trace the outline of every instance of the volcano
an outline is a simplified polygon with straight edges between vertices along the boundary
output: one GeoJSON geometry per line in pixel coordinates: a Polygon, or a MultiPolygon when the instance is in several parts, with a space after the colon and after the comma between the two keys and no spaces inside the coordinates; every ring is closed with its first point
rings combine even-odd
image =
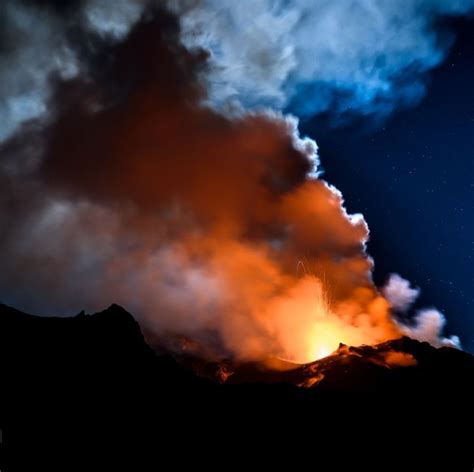
{"type": "Polygon", "coordinates": [[[383,442],[393,435],[398,441],[429,440],[439,444],[446,459],[470,466],[472,459],[469,437],[458,424],[469,424],[474,387],[474,356],[449,347],[438,348],[404,337],[377,345],[354,347],[344,345],[327,357],[311,363],[298,365],[275,359],[257,363],[207,359],[184,352],[166,352],[148,346],[137,322],[127,311],[116,305],[94,315],[81,314],[70,318],[31,316],[3,305],[0,309],[1,354],[4,397],[2,412],[4,468],[31,460],[31,456],[17,451],[41,451],[41,457],[34,456],[35,463],[50,465],[58,448],[90,461],[92,444],[99,444],[102,454],[106,444],[112,444],[113,452],[107,452],[107,461],[132,457],[134,462],[159,452],[161,457],[174,456],[171,451],[178,441],[181,447],[201,450],[237,440],[246,445],[284,439],[287,449],[298,436],[292,446],[302,447],[309,438],[305,432],[310,427],[330,438],[341,434],[341,430],[356,431],[371,442],[377,441],[376,430],[383,431],[383,442]]]}

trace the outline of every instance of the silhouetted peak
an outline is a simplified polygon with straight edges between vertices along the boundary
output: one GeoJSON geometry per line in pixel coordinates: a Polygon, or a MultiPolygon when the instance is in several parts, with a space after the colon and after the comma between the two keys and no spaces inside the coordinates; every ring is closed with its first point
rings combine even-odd
{"type": "Polygon", "coordinates": [[[89,362],[106,365],[106,369],[122,369],[125,364],[140,370],[144,376],[178,379],[199,383],[205,379],[218,385],[251,384],[286,384],[293,387],[306,387],[313,391],[368,392],[380,392],[403,391],[412,389],[420,391],[471,391],[474,370],[474,357],[464,352],[451,348],[437,349],[426,343],[403,337],[372,346],[348,346],[341,343],[335,352],[326,357],[307,364],[299,365],[275,359],[262,362],[214,361],[184,352],[162,350],[158,355],[146,343],[139,325],[133,316],[121,306],[113,304],[104,310],[90,315],[81,314],[71,318],[43,318],[27,315],[4,305],[0,307],[0,327],[7,346],[14,352],[20,352],[25,363],[37,361],[42,358],[54,363],[58,355],[71,360],[71,365],[79,365],[87,359],[88,369],[92,366],[89,362]]]}

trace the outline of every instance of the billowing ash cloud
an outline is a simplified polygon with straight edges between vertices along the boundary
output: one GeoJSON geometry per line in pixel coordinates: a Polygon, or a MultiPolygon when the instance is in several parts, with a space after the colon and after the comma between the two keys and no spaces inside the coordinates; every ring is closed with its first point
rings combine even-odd
{"type": "Polygon", "coordinates": [[[46,115],[51,91],[50,81],[56,76],[64,79],[74,77],[78,72],[78,63],[65,38],[65,31],[58,18],[47,10],[9,0],[5,0],[0,5],[0,29],[1,33],[0,60],[0,142],[11,136],[21,124],[46,115]]]}
{"type": "Polygon", "coordinates": [[[207,68],[202,74],[208,89],[207,102],[224,111],[251,107],[268,106],[279,109],[288,109],[302,117],[328,111],[337,117],[346,114],[368,114],[383,115],[391,112],[396,106],[414,104],[424,93],[424,74],[442,61],[453,39],[445,27],[442,32],[439,23],[443,17],[470,13],[474,7],[474,0],[406,0],[402,8],[398,3],[381,0],[360,1],[356,0],[260,0],[240,2],[220,0],[75,0],[60,8],[61,2],[33,0],[4,0],[0,6],[0,18],[2,30],[2,48],[0,52],[0,142],[11,136],[19,126],[32,119],[49,118],[52,80],[73,78],[84,66],[77,42],[77,31],[83,29],[108,40],[122,40],[150,7],[165,4],[179,16],[181,41],[190,50],[207,50],[210,55],[207,68]]]}
{"type": "Polygon", "coordinates": [[[404,334],[415,339],[427,342],[436,347],[446,346],[451,347],[460,348],[460,341],[458,336],[443,337],[441,334],[446,323],[445,316],[435,308],[431,308],[429,309],[423,309],[417,312],[415,316],[413,326],[401,325],[401,329],[404,334]]]}
{"type": "Polygon", "coordinates": [[[94,35],[112,40],[122,40],[143,13],[146,2],[130,0],[90,0],[63,2],[32,0],[3,0],[0,5],[0,143],[9,138],[23,125],[33,120],[49,120],[52,110],[50,100],[57,82],[72,79],[87,72],[83,63],[77,38],[81,29],[88,30],[94,35]]]}
{"type": "MultiPolygon", "coordinates": [[[[414,297],[408,285],[399,281],[382,296],[371,280],[372,261],[364,251],[369,232],[362,215],[347,215],[340,192],[317,177],[318,156],[316,142],[299,136],[296,119],[268,109],[227,114],[201,104],[213,99],[215,91],[208,82],[216,71],[215,58],[182,42],[189,10],[181,16],[147,2],[120,1],[110,16],[104,0],[71,3],[66,12],[54,2],[48,8],[33,1],[9,5],[12,12],[36,12],[31,21],[45,14],[46,39],[25,46],[33,55],[51,46],[51,58],[58,51],[66,51],[73,67],[69,76],[50,58],[49,66],[10,69],[30,84],[30,92],[46,111],[27,117],[40,119],[26,125],[27,118],[16,114],[0,149],[0,258],[0,296],[3,301],[31,311],[49,313],[99,310],[113,301],[131,309],[152,337],[186,339],[212,355],[233,355],[244,359],[277,356],[305,362],[329,353],[341,342],[353,345],[387,340],[411,329],[414,336],[438,343],[442,324],[424,315],[408,329],[391,317],[391,308],[406,309],[414,297]],[[43,71],[42,80],[34,82],[36,69],[43,71]]],[[[22,65],[21,49],[2,56],[22,65]]],[[[23,92],[4,90],[5,97],[20,97],[23,92]]]]}
{"type": "Polygon", "coordinates": [[[109,0],[87,0],[82,13],[87,25],[92,31],[116,40],[122,39],[129,33],[130,29],[140,18],[148,2],[139,0],[115,0],[112,2],[109,0]]]}
{"type": "MultiPolygon", "coordinates": [[[[399,322],[400,329],[405,335],[421,341],[425,341],[437,347],[443,346],[456,347],[460,347],[460,341],[457,336],[443,337],[442,333],[446,322],[445,316],[435,308],[426,308],[417,311],[409,324],[399,322]]],[[[392,308],[399,313],[406,314],[420,295],[420,289],[411,287],[411,283],[397,274],[392,274],[386,284],[382,291],[392,308]]]]}
{"type": "Polygon", "coordinates": [[[411,287],[410,282],[403,278],[397,274],[391,274],[387,282],[382,291],[384,295],[390,303],[393,308],[398,311],[404,313],[408,311],[420,294],[420,289],[411,287]]]}
{"type": "Polygon", "coordinates": [[[424,73],[442,61],[453,39],[445,30],[441,35],[439,21],[446,16],[470,13],[474,5],[474,0],[405,0],[401,2],[386,0],[261,0],[238,2],[231,0],[170,0],[169,4],[180,14],[183,42],[190,48],[196,47],[208,49],[211,54],[211,69],[205,74],[210,90],[210,100],[214,105],[226,107],[230,100],[245,106],[268,105],[280,108],[288,107],[299,115],[312,115],[327,111],[337,115],[345,112],[382,115],[391,112],[395,106],[415,104],[424,93],[424,73]]]}

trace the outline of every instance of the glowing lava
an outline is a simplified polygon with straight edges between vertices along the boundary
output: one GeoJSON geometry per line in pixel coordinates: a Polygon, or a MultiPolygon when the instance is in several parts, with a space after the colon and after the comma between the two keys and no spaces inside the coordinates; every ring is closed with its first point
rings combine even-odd
{"type": "Polygon", "coordinates": [[[386,303],[383,297],[377,298],[369,305],[365,314],[350,317],[351,305],[347,303],[333,309],[330,305],[322,283],[317,277],[305,276],[285,294],[272,300],[268,308],[268,312],[265,318],[270,333],[279,343],[283,350],[281,358],[296,363],[308,363],[326,357],[338,349],[340,343],[352,346],[356,346],[374,344],[391,338],[391,332],[384,329],[380,329],[370,321],[378,315],[385,315],[386,303]],[[346,317],[334,310],[346,311],[346,317]]]}
{"type": "Polygon", "coordinates": [[[308,353],[308,357],[309,361],[317,360],[326,357],[335,351],[336,351],[341,341],[342,336],[340,332],[336,329],[334,325],[329,322],[321,322],[315,324],[314,328],[310,334],[308,343],[312,346],[308,353]]]}

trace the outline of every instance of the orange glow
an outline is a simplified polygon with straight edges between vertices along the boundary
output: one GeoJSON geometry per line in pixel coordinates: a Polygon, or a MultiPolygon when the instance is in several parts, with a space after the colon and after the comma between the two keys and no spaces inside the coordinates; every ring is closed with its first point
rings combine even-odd
{"type": "MultiPolygon", "coordinates": [[[[128,105],[107,113],[81,114],[58,124],[57,135],[62,137],[51,144],[47,162],[42,167],[45,178],[79,201],[69,206],[62,219],[45,216],[38,227],[43,228],[45,249],[51,247],[51,235],[65,235],[54,244],[57,254],[68,255],[68,266],[83,268],[84,251],[90,251],[100,268],[95,291],[86,291],[91,304],[101,305],[111,300],[131,308],[151,337],[155,335],[160,339],[180,337],[192,341],[185,349],[199,353],[214,353],[245,361],[277,358],[300,363],[310,362],[334,352],[341,342],[349,345],[374,344],[400,335],[390,316],[390,306],[378,292],[371,279],[372,260],[364,252],[369,230],[361,215],[347,215],[341,193],[319,178],[307,176],[317,160],[317,144],[299,136],[295,119],[261,111],[230,118],[202,106],[196,79],[189,81],[181,60],[173,66],[173,51],[165,63],[175,68],[176,80],[165,80],[160,66],[156,77],[131,96],[128,105]],[[300,278],[296,266],[299,260],[309,260],[308,275],[300,278]],[[73,139],[77,128],[88,140],[73,139]]],[[[62,280],[62,260],[51,265],[58,268],[59,277],[38,277],[34,280],[62,280]]]]}
{"type": "Polygon", "coordinates": [[[308,352],[308,360],[317,360],[328,356],[338,348],[342,335],[335,327],[332,323],[318,323],[314,328],[314,332],[310,333],[309,343],[314,347],[308,352]]]}
{"type": "Polygon", "coordinates": [[[361,306],[357,315],[350,317],[343,317],[333,311],[330,306],[321,281],[315,277],[305,276],[297,281],[286,293],[272,299],[266,308],[264,315],[264,324],[272,337],[278,341],[283,351],[281,357],[286,360],[298,363],[307,363],[327,356],[337,350],[340,343],[355,346],[365,344],[372,344],[386,340],[396,336],[396,331],[392,330],[389,322],[384,323],[383,317],[388,317],[387,305],[378,301],[377,297],[372,296],[367,305],[366,314],[361,306]],[[373,321],[379,317],[379,323],[373,321]]]}

